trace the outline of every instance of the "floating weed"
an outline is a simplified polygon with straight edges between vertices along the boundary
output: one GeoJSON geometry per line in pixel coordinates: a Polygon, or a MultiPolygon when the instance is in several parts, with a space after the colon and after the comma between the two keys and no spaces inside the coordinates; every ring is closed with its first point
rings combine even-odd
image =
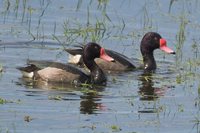
{"type": "Polygon", "coordinates": [[[28,116],[24,116],[24,121],[29,122],[33,120],[33,118],[32,117],[27,115],[28,116]]]}
{"type": "Polygon", "coordinates": [[[162,112],[166,112],[167,108],[166,105],[160,105],[158,108],[158,113],[162,112]]]}
{"type": "Polygon", "coordinates": [[[82,88],[81,91],[82,93],[86,94],[90,94],[97,95],[99,93],[95,90],[86,88],[82,88]]]}
{"type": "Polygon", "coordinates": [[[94,86],[91,84],[83,83],[81,84],[82,88],[92,88],[94,86]]]}
{"type": "Polygon", "coordinates": [[[113,77],[112,80],[113,83],[117,83],[117,78],[115,77],[113,77]]]}
{"type": "Polygon", "coordinates": [[[48,99],[51,100],[56,100],[60,101],[63,100],[63,97],[59,95],[55,95],[57,96],[49,96],[48,99]]]}
{"type": "Polygon", "coordinates": [[[4,99],[0,97],[0,104],[15,103],[20,103],[21,101],[19,98],[17,101],[9,100],[4,99]]]}
{"type": "Polygon", "coordinates": [[[9,102],[8,101],[2,98],[0,98],[0,104],[4,104],[9,102]]]}
{"type": "Polygon", "coordinates": [[[88,126],[83,126],[80,128],[90,128],[92,130],[96,129],[96,126],[94,125],[89,126],[91,125],[86,125],[88,126]]]}
{"type": "Polygon", "coordinates": [[[184,112],[184,105],[180,104],[178,106],[178,112],[184,112]]]}
{"type": "Polygon", "coordinates": [[[115,125],[112,125],[111,128],[113,132],[120,132],[122,130],[119,126],[115,125]]]}
{"type": "Polygon", "coordinates": [[[182,80],[182,76],[179,74],[176,78],[176,82],[177,84],[181,84],[182,80]]]}

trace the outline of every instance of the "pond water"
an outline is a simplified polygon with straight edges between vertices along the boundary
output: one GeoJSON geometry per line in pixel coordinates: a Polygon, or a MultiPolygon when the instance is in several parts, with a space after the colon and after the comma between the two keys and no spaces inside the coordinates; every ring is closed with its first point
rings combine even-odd
{"type": "Polygon", "coordinates": [[[199,105],[200,83],[199,56],[200,38],[199,34],[200,26],[200,2],[197,0],[167,0],[163,1],[159,0],[90,0],[36,0],[32,1],[28,0],[1,0],[0,5],[0,65],[4,68],[0,75],[0,132],[5,133],[34,133],[38,132],[49,133],[60,133],[67,132],[71,133],[84,132],[106,133],[111,132],[138,133],[179,133],[199,133],[200,114],[199,105]],[[154,54],[157,62],[158,68],[155,73],[144,75],[143,70],[114,74],[107,74],[108,82],[106,87],[100,89],[89,90],[86,88],[76,88],[69,86],[55,86],[35,85],[30,82],[24,82],[21,78],[21,74],[15,67],[25,66],[27,59],[42,60],[51,60],[66,63],[69,55],[63,51],[64,47],[71,47],[80,43],[84,43],[92,41],[96,41],[106,48],[112,49],[124,54],[134,59],[137,63],[142,61],[139,46],[142,36],[148,31],[154,31],[159,33],[167,40],[168,46],[177,51],[175,56],[167,55],[157,49],[154,54]]]}

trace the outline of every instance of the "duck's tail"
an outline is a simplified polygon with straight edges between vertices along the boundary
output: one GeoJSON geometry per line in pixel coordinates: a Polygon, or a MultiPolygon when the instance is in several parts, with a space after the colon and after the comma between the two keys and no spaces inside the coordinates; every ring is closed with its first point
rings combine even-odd
{"type": "Polygon", "coordinates": [[[35,65],[31,64],[32,65],[29,65],[25,67],[17,67],[16,69],[20,70],[23,76],[24,77],[29,78],[33,78],[34,76],[34,72],[38,70],[38,69],[35,65]]]}

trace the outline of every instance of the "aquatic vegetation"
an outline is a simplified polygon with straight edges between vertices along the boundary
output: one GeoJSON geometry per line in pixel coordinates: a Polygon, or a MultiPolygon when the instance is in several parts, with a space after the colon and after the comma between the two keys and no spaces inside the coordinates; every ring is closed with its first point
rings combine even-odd
{"type": "Polygon", "coordinates": [[[81,24],[77,21],[76,20],[74,24],[70,24],[69,20],[67,20],[64,24],[64,34],[66,39],[65,43],[67,44],[71,44],[76,43],[77,40],[82,38],[82,40],[81,42],[85,43],[87,41],[99,42],[100,40],[104,38],[104,33],[105,35],[106,28],[103,22],[97,21],[95,25],[89,24],[83,25],[81,24]]]}
{"type": "Polygon", "coordinates": [[[122,130],[119,126],[115,125],[112,125],[111,128],[113,132],[120,132],[122,130]]]}
{"type": "Polygon", "coordinates": [[[178,112],[183,112],[184,110],[184,106],[181,104],[179,104],[178,107],[178,112]]]}
{"type": "Polygon", "coordinates": [[[169,9],[168,11],[170,14],[171,10],[173,3],[177,0],[170,0],[169,9]]]}
{"type": "Polygon", "coordinates": [[[56,96],[49,96],[48,99],[51,100],[56,100],[60,101],[63,100],[63,97],[59,95],[54,95],[56,96]]]}
{"type": "Polygon", "coordinates": [[[194,123],[193,130],[196,126],[197,132],[199,132],[200,118],[199,111],[194,117],[194,119],[190,121],[193,123],[194,123]]]}
{"type": "Polygon", "coordinates": [[[3,2],[4,6],[4,12],[3,10],[4,18],[4,23],[5,23],[7,15],[9,14],[10,4],[11,4],[9,0],[6,0],[3,2]]]}
{"type": "Polygon", "coordinates": [[[13,1],[9,0],[4,0],[3,5],[5,8],[2,13],[4,16],[4,23],[6,23],[7,17],[10,14],[15,13],[15,18],[18,23],[20,21],[22,25],[27,26],[28,31],[27,29],[29,35],[33,38],[33,40],[37,39],[38,40],[43,39],[44,41],[44,30],[43,26],[42,19],[44,16],[47,9],[51,2],[50,0],[46,0],[38,1],[39,4],[40,2],[40,9],[37,9],[31,6],[29,1],[25,0],[17,0],[13,1]],[[35,14],[39,14],[39,16],[37,22],[37,27],[36,25],[32,26],[32,16],[37,15],[35,14]],[[36,32],[35,34],[35,30],[36,28],[36,32]]]}
{"type": "Polygon", "coordinates": [[[24,117],[24,121],[29,122],[33,120],[34,119],[30,117],[32,116],[27,116],[29,115],[25,116],[24,117]]]}
{"type": "Polygon", "coordinates": [[[0,98],[0,104],[4,104],[8,102],[8,101],[2,98],[0,98]]]}
{"type": "Polygon", "coordinates": [[[7,100],[0,97],[0,104],[13,103],[14,101],[7,100]]]}
{"type": "Polygon", "coordinates": [[[8,40],[39,41],[35,43],[22,43],[6,46],[5,50],[0,51],[5,68],[5,73],[1,77],[1,96],[0,101],[2,109],[1,128],[5,125],[9,125],[8,130],[0,129],[0,132],[20,132],[22,130],[28,130],[26,124],[32,122],[33,116],[39,117],[28,126],[37,130],[34,126],[38,126],[38,129],[43,129],[43,123],[47,122],[50,126],[45,128],[47,132],[51,129],[51,132],[86,132],[90,131],[95,132],[132,132],[134,133],[160,131],[167,129],[168,132],[175,132],[179,129],[190,132],[198,132],[200,117],[199,118],[200,98],[200,40],[198,32],[200,30],[199,17],[199,0],[179,0],[161,1],[157,0],[141,1],[131,0],[127,1],[121,0],[116,2],[108,0],[70,1],[36,0],[37,1],[23,0],[3,0],[1,7],[2,28],[1,33],[2,38],[2,43],[8,40]],[[26,58],[51,59],[66,62],[66,54],[62,51],[63,47],[68,47],[90,41],[95,41],[111,49],[122,52],[127,55],[135,61],[135,58],[140,60],[136,60],[138,66],[142,63],[139,47],[140,42],[142,35],[149,31],[156,31],[162,34],[168,40],[168,44],[176,48],[177,56],[166,56],[161,53],[156,53],[156,59],[165,61],[159,63],[159,69],[150,76],[141,76],[143,70],[137,70],[132,72],[113,75],[108,74],[109,81],[107,86],[101,87],[88,84],[84,84],[79,88],[54,87],[41,91],[31,83],[25,84],[18,79],[18,74],[15,69],[15,64],[21,63],[25,63],[26,58]],[[15,123],[17,128],[13,131],[10,127],[9,123],[15,123]],[[15,99],[22,98],[23,102],[8,97],[15,95],[15,99]],[[49,43],[40,43],[45,41],[49,43]]]}
{"type": "Polygon", "coordinates": [[[185,35],[185,30],[188,23],[188,21],[186,17],[185,18],[185,14],[184,14],[180,16],[180,21],[179,30],[177,34],[177,38],[175,39],[177,39],[177,43],[176,47],[177,51],[176,50],[177,55],[176,57],[176,61],[179,65],[180,61],[181,59],[182,61],[182,53],[183,53],[182,49],[186,38],[185,35]]]}
{"type": "Polygon", "coordinates": [[[146,2],[144,6],[143,7],[143,11],[142,9],[143,15],[142,21],[143,27],[143,31],[147,31],[145,30],[149,31],[147,30],[152,30],[153,26],[151,25],[153,24],[151,16],[149,16],[148,10],[146,6],[146,2]]]}

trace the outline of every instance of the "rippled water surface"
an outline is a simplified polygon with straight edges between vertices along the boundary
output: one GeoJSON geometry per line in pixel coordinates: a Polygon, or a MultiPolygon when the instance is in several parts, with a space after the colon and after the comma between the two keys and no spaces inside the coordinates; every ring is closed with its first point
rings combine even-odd
{"type": "Polygon", "coordinates": [[[199,133],[199,125],[200,119],[199,106],[200,82],[199,58],[200,38],[199,34],[200,26],[200,2],[196,0],[120,0],[34,0],[1,0],[0,5],[0,67],[4,69],[0,74],[0,132],[5,133],[34,133],[38,132],[49,133],[62,133],[67,132],[71,133],[84,132],[105,133],[112,132],[135,133],[199,133]],[[113,49],[130,57],[138,64],[142,63],[139,47],[142,36],[148,31],[154,31],[159,33],[168,41],[168,46],[176,51],[176,55],[168,55],[158,50],[154,52],[158,68],[155,73],[145,75],[142,70],[113,74],[107,74],[108,79],[107,86],[102,88],[95,88],[91,90],[83,87],[77,88],[70,86],[56,85],[34,84],[21,78],[21,74],[15,67],[25,66],[27,59],[42,60],[51,60],[66,63],[69,56],[63,50],[64,47],[68,48],[81,43],[85,43],[91,41],[96,41],[106,48],[113,49]]]}

